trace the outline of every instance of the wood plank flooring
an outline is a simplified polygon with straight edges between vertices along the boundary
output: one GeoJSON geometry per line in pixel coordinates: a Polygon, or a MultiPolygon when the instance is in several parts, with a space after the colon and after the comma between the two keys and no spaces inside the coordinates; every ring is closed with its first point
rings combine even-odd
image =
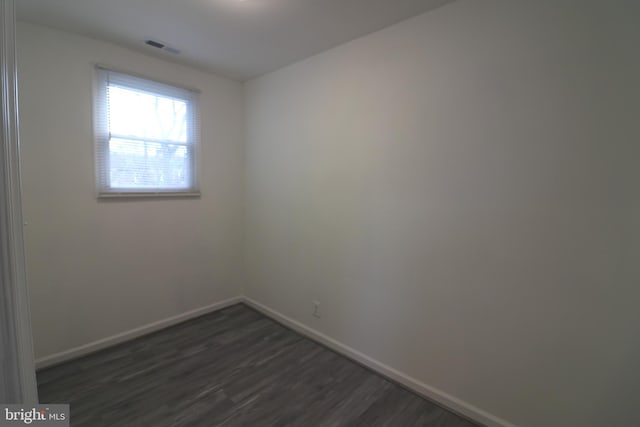
{"type": "Polygon", "coordinates": [[[138,426],[391,426],[472,427],[476,425],[388,381],[367,369],[282,326],[243,304],[239,304],[135,340],[38,372],[40,400],[44,403],[71,403],[71,427],[138,426]]]}

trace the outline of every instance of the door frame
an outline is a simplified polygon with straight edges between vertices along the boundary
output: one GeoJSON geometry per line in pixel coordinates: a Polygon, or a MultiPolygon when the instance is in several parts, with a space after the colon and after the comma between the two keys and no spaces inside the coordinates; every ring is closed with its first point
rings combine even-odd
{"type": "Polygon", "coordinates": [[[0,403],[11,403],[35,404],[38,400],[33,348],[31,322],[26,275],[23,228],[20,170],[20,155],[18,121],[18,90],[16,52],[16,11],[15,0],[0,0],[0,255],[0,403]]]}

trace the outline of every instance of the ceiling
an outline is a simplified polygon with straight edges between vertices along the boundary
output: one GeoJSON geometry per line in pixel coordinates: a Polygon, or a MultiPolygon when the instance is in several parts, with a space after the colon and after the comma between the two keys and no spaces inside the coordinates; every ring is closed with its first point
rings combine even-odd
{"type": "Polygon", "coordinates": [[[18,19],[42,24],[112,42],[239,80],[251,79],[364,35],[438,7],[453,0],[54,0],[18,0],[18,19]],[[158,40],[179,51],[175,54],[144,45],[146,39],[158,40]]]}

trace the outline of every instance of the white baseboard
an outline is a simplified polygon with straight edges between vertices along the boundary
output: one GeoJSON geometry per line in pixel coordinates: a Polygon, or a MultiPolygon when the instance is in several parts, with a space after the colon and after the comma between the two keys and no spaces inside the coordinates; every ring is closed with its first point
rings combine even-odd
{"type": "Polygon", "coordinates": [[[108,347],[116,345],[185,321],[199,316],[213,312],[244,301],[242,297],[235,297],[229,299],[196,309],[139,327],[74,348],[65,351],[40,358],[35,361],[36,369],[41,369],[89,354],[108,347]]]}
{"type": "Polygon", "coordinates": [[[422,396],[466,417],[489,427],[516,427],[515,425],[429,385],[425,384],[350,347],[318,331],[276,311],[246,296],[241,298],[243,302],[276,321],[309,338],[361,364],[385,377],[394,381],[422,396]]]}

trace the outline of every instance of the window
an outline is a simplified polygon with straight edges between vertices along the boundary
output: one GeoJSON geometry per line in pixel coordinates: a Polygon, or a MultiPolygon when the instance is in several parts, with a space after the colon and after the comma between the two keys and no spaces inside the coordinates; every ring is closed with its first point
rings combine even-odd
{"type": "Polygon", "coordinates": [[[196,150],[197,146],[196,109],[197,92],[98,67],[98,87],[96,101],[96,172],[99,197],[117,196],[174,195],[198,195],[198,185],[196,177],[196,150]]]}

